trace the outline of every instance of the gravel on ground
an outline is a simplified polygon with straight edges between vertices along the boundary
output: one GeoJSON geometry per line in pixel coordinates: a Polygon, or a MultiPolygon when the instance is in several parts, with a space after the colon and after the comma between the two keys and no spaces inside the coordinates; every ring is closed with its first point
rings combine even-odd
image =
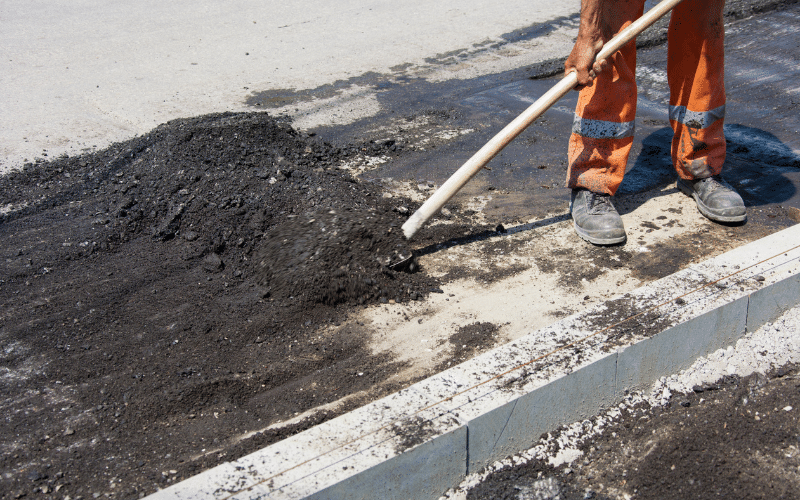
{"type": "Polygon", "coordinates": [[[469,476],[458,488],[447,492],[443,498],[568,500],[579,499],[660,499],[715,498],[768,499],[800,497],[800,428],[798,421],[800,402],[800,305],[754,332],[749,332],[732,346],[696,360],[690,368],[659,380],[647,391],[628,393],[619,405],[589,419],[567,425],[545,435],[528,450],[495,463],[482,472],[469,476]]]}

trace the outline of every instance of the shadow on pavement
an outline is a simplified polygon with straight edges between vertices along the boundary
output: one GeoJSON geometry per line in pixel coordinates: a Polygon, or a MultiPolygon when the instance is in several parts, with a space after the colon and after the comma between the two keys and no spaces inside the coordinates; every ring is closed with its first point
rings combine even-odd
{"type": "MultiPolygon", "coordinates": [[[[800,208],[800,195],[798,189],[800,182],[800,154],[794,151],[772,134],[763,130],[738,124],[731,124],[724,127],[728,149],[727,158],[723,173],[724,178],[739,191],[748,207],[783,204],[800,208]]],[[[625,178],[616,196],[628,196],[652,190],[675,182],[676,176],[670,157],[671,128],[665,127],[652,133],[643,140],[641,152],[626,173],[625,178]]],[[[630,213],[640,205],[634,204],[628,206],[623,213],[630,213]]],[[[669,191],[659,195],[663,196],[673,191],[669,191]]]]}
{"type": "Polygon", "coordinates": [[[569,212],[562,214],[508,228],[501,231],[495,230],[485,230],[472,234],[438,243],[431,244],[419,249],[415,250],[414,254],[418,257],[431,254],[451,247],[464,245],[495,238],[499,238],[527,231],[531,231],[565,221],[571,218],[569,212]]]}

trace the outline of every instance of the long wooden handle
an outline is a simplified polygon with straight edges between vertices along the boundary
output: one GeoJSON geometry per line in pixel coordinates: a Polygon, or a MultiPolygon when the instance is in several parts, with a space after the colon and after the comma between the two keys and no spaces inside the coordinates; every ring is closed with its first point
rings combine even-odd
{"type": "MultiPolygon", "coordinates": [[[[483,167],[524,130],[553,105],[577,85],[577,73],[571,72],[537,100],[497,134],[457,170],[402,226],[405,237],[410,240],[426,222],[437,212],[483,167]]],[[[608,41],[597,55],[596,60],[606,59],[668,12],[682,0],[663,0],[637,20],[608,41]]]]}

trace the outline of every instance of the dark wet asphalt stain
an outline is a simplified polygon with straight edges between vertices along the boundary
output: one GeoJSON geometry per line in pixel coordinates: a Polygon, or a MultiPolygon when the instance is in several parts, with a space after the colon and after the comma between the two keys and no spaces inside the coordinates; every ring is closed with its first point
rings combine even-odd
{"type": "MultiPolygon", "coordinates": [[[[800,71],[798,65],[785,62],[800,60],[800,49],[795,42],[800,16],[796,1],[733,0],[726,3],[728,115],[725,128],[730,154],[723,174],[742,194],[749,207],[781,205],[800,209],[800,138],[796,132],[800,129],[799,98],[791,99],[800,71]],[[774,12],[740,27],[736,19],[778,9],[774,12]],[[758,44],[752,43],[755,25],[758,31],[758,44]]],[[[371,136],[377,127],[406,120],[411,128],[415,117],[425,116],[430,132],[450,130],[469,131],[448,140],[434,141],[363,175],[368,178],[388,178],[427,181],[440,185],[496,133],[559,80],[542,77],[561,73],[562,61],[555,59],[530,66],[465,80],[433,82],[411,76],[413,65],[400,65],[394,74],[366,74],[311,90],[297,92],[287,89],[253,94],[247,103],[262,109],[339,95],[354,84],[375,89],[382,112],[349,125],[319,127],[313,130],[333,143],[371,136]]],[[[567,145],[577,93],[570,93],[506,148],[453,199],[457,204],[478,196],[492,197],[483,210],[488,214],[521,221],[565,209],[569,194],[565,186],[567,145]]],[[[617,196],[623,197],[669,185],[676,180],[670,157],[671,131],[667,122],[666,46],[663,42],[666,19],[639,37],[639,103],[636,124],[637,129],[626,176],[617,196]]],[[[432,57],[428,64],[444,66],[461,63],[463,58],[474,56],[476,50],[494,50],[503,44],[540,37],[558,27],[576,22],[571,16],[508,33],[501,42],[477,43],[472,50],[457,51],[432,57]]]]}

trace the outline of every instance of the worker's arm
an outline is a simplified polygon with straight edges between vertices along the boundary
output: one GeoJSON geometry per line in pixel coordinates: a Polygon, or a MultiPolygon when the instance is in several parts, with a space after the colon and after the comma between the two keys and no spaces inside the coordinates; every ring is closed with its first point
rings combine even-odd
{"type": "Polygon", "coordinates": [[[612,35],[606,21],[610,13],[608,10],[613,8],[614,0],[581,0],[580,24],[577,40],[570,54],[565,63],[565,74],[575,71],[577,73],[579,86],[591,84],[594,79],[607,65],[607,60],[594,62],[595,57],[602,48],[604,43],[610,39],[612,35]]]}

